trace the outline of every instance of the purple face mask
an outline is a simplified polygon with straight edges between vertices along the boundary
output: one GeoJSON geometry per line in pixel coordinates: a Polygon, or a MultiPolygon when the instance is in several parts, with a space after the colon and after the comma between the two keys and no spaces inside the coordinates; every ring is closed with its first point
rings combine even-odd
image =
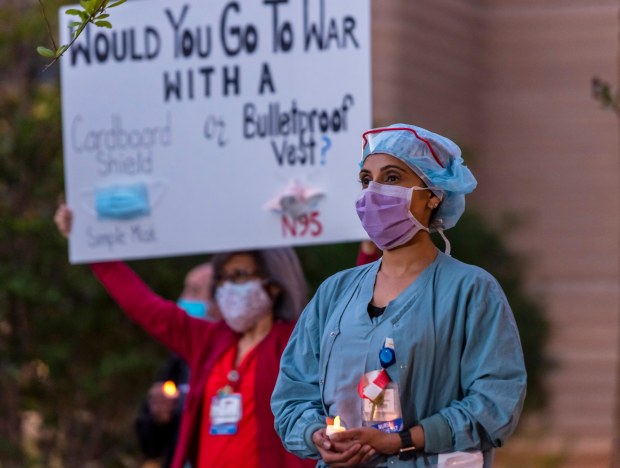
{"type": "Polygon", "coordinates": [[[417,220],[410,211],[411,200],[414,190],[428,190],[422,187],[414,187],[410,188],[393,185],[388,185],[370,182],[367,188],[362,191],[356,202],[356,210],[363,226],[372,241],[382,250],[388,250],[404,244],[410,240],[421,230],[428,231],[428,229],[417,220]]]}

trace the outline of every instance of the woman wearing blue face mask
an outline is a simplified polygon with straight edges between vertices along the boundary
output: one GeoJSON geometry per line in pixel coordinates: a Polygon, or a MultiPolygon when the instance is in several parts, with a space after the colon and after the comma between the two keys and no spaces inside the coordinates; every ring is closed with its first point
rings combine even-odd
{"type": "Polygon", "coordinates": [[[280,374],[271,400],[277,430],[287,448],[302,457],[316,457],[329,466],[450,466],[450,462],[469,467],[491,467],[494,448],[501,446],[517,425],[525,394],[526,375],[517,328],[507,300],[495,279],[482,270],[449,257],[449,245],[443,231],[455,225],[464,210],[464,195],[475,189],[476,181],[462,161],[459,148],[449,139],[415,126],[398,124],[365,132],[363,136],[363,153],[360,175],[362,191],[356,203],[358,215],[371,240],[383,250],[383,258],[372,264],[342,272],[326,280],[305,310],[282,357],[280,374]],[[446,243],[446,253],[439,252],[430,238],[430,231],[439,231],[446,243]],[[346,430],[326,423],[326,417],[337,417],[346,430]]]}
{"type": "MultiPolygon", "coordinates": [[[[156,339],[184,359],[190,369],[190,381],[182,416],[172,467],[183,468],[188,461],[194,468],[225,468],[274,466],[288,468],[314,467],[314,461],[300,459],[285,450],[274,429],[274,419],[269,406],[269,401],[279,369],[279,360],[298,316],[306,302],[306,284],[297,256],[290,247],[216,255],[212,259],[215,281],[213,293],[223,320],[214,322],[192,317],[176,303],[165,300],[152,292],[128,266],[121,262],[97,263],[92,268],[97,277],[127,315],[156,339]]],[[[62,234],[69,235],[72,215],[66,206],[60,206],[54,218],[62,234]]]]}

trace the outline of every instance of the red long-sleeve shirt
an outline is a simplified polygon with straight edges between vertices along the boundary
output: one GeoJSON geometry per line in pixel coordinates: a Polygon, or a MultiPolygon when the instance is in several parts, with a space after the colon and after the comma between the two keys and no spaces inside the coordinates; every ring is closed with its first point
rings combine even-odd
{"type": "MultiPolygon", "coordinates": [[[[214,367],[231,347],[236,347],[240,335],[234,332],[223,322],[213,323],[190,317],[173,302],[165,300],[151,291],[126,264],[119,262],[92,264],[93,272],[127,315],[157,340],[185,359],[191,370],[189,391],[186,401],[174,459],[172,464],[173,468],[183,468],[185,460],[189,460],[193,466],[197,466],[202,412],[203,406],[209,403],[204,401],[206,384],[214,367]]],[[[259,466],[275,466],[287,468],[300,468],[314,466],[316,462],[311,460],[302,460],[285,451],[274,429],[274,419],[269,402],[279,370],[279,360],[295,324],[276,321],[267,336],[256,347],[256,378],[254,382],[255,417],[257,430],[257,441],[259,466]]]]}

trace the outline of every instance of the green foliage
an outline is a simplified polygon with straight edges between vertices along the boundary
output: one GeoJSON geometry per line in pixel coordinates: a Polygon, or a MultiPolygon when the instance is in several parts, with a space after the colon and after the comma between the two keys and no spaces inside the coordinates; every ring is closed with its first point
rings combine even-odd
{"type": "Polygon", "coordinates": [[[37,47],[37,51],[41,56],[48,57],[52,58],[56,56],[56,55],[55,51],[52,51],[52,50],[42,46],[38,46],[40,47],[37,47]]]}
{"type": "Polygon", "coordinates": [[[355,266],[359,247],[359,243],[343,243],[341,244],[332,244],[307,247],[301,247],[296,249],[303,266],[311,297],[322,282],[328,277],[338,272],[355,266]]]}
{"type": "MultiPolygon", "coordinates": [[[[0,103],[0,124],[4,128],[0,137],[0,266],[0,327],[3,332],[0,348],[0,389],[16,389],[17,410],[34,409],[43,416],[50,452],[37,455],[46,467],[51,456],[58,456],[70,466],[85,466],[88,460],[100,458],[103,437],[118,442],[106,455],[110,463],[120,459],[127,448],[125,442],[139,397],[138,389],[145,389],[164,352],[123,316],[84,267],[67,265],[65,243],[55,235],[52,219],[57,197],[62,189],[58,90],[54,87],[34,85],[26,93],[0,103]]],[[[0,455],[1,460],[18,459],[24,462],[35,455],[20,452],[18,411],[12,420],[13,434],[0,434],[0,439],[16,441],[0,455]]],[[[9,406],[9,392],[0,392],[0,405],[9,406]]]]}
{"type": "MultiPolygon", "coordinates": [[[[81,9],[73,8],[67,9],[64,14],[76,17],[76,21],[72,21],[69,26],[72,28],[71,41],[67,44],[56,46],[53,32],[48,21],[48,26],[49,38],[54,46],[54,50],[39,45],[36,49],[39,54],[44,57],[53,59],[46,68],[54,64],[71,46],[89,24],[93,24],[97,27],[112,29],[112,24],[107,19],[110,15],[105,12],[109,9],[114,8],[126,2],[126,0],[110,1],[112,0],[80,0],[81,9]]],[[[39,0],[43,9],[43,15],[47,23],[47,17],[42,0],[39,0]]]]}
{"type": "Polygon", "coordinates": [[[591,87],[592,97],[599,102],[604,109],[613,110],[617,115],[620,111],[618,101],[618,95],[617,91],[614,91],[609,83],[596,76],[592,78],[591,87]]]}

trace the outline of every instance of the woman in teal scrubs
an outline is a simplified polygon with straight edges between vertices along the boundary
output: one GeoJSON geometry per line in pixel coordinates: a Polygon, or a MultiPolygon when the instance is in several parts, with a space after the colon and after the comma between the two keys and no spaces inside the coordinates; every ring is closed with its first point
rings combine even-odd
{"type": "Polygon", "coordinates": [[[458,146],[446,138],[416,126],[398,124],[365,132],[360,177],[362,191],[355,206],[367,234],[383,252],[383,257],[374,263],[341,272],[325,281],[301,316],[282,357],[280,372],[272,400],[276,428],[286,448],[301,457],[312,457],[329,466],[447,466],[458,459],[472,467],[491,467],[494,447],[500,447],[516,427],[525,395],[526,375],[517,327],[505,296],[496,280],[486,271],[451,258],[444,230],[454,226],[465,209],[464,196],[476,187],[475,178],[463,163],[458,146]],[[326,435],[326,418],[338,416],[346,430],[330,436],[326,435]],[[429,236],[435,230],[446,240],[446,253],[439,252],[429,236]]]}

